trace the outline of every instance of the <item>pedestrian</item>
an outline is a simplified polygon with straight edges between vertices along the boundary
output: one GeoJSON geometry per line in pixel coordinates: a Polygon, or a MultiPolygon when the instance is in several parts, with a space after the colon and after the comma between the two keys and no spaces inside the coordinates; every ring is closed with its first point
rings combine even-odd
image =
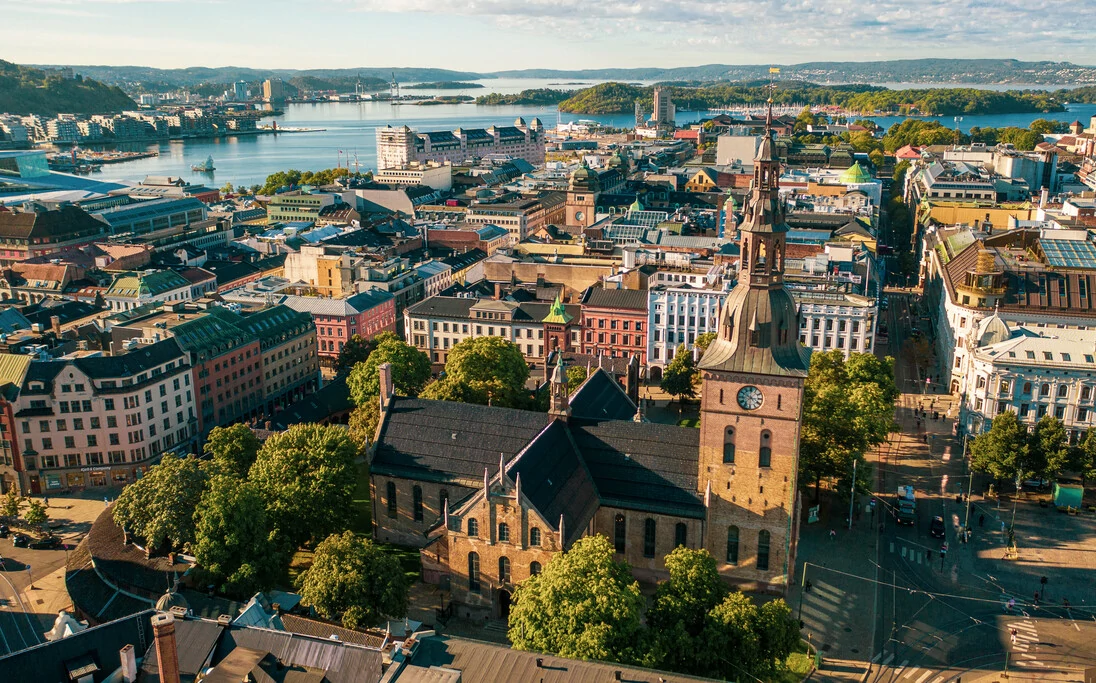
{"type": "Polygon", "coordinates": [[[1011,639],[1012,644],[1015,645],[1017,640],[1017,630],[1015,629],[1011,629],[1010,633],[1011,639]]]}
{"type": "Polygon", "coordinates": [[[979,526],[983,528],[985,519],[984,513],[980,513],[979,516],[979,526]]]}
{"type": "Polygon", "coordinates": [[[1063,604],[1063,607],[1068,610],[1070,608],[1070,604],[1068,600],[1069,599],[1063,598],[1062,600],[1063,604]]]}
{"type": "Polygon", "coordinates": [[[832,540],[836,540],[836,531],[832,528],[829,533],[830,539],[832,540]]]}
{"type": "Polygon", "coordinates": [[[805,592],[809,593],[811,590],[813,586],[812,582],[810,580],[806,580],[804,588],[804,592],[805,592]]]}
{"type": "Polygon", "coordinates": [[[1040,596],[1038,591],[1034,592],[1033,600],[1034,606],[1038,606],[1039,604],[1040,596]]]}
{"type": "Polygon", "coordinates": [[[1011,612],[1015,606],[1016,602],[1014,598],[1010,598],[1007,604],[1007,611],[1011,612]]]}
{"type": "Polygon", "coordinates": [[[49,506],[49,501],[48,496],[43,498],[44,505],[47,509],[49,506]]]}

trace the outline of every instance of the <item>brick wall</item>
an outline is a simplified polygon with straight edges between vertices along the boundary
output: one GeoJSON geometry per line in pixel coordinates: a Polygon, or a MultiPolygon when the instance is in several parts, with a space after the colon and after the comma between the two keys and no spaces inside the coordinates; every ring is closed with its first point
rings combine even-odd
{"type": "Polygon", "coordinates": [[[676,547],[676,524],[684,524],[686,532],[686,547],[694,549],[702,547],[703,520],[693,519],[606,507],[600,507],[593,520],[594,533],[606,536],[612,543],[616,544],[616,518],[623,515],[625,527],[625,553],[617,554],[617,558],[629,562],[637,579],[648,582],[666,578],[664,557],[676,547]],[[648,557],[645,553],[646,523],[649,519],[655,521],[655,534],[654,557],[648,557]]]}
{"type": "Polygon", "coordinates": [[[376,475],[371,477],[371,494],[373,502],[374,537],[380,541],[420,547],[427,543],[426,532],[442,519],[441,494],[443,490],[448,492],[451,510],[454,503],[468,496],[472,489],[460,485],[426,482],[376,475]],[[396,485],[396,517],[390,516],[388,502],[388,486],[390,482],[396,485]],[[422,520],[415,520],[414,487],[419,487],[422,494],[422,520]]]}

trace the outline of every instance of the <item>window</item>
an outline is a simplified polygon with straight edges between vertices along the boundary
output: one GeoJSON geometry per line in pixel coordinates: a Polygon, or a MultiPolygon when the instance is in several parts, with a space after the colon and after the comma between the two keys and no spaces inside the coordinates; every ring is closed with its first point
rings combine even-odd
{"type": "Polygon", "coordinates": [[[1091,387],[1087,386],[1083,386],[1081,392],[1081,400],[1089,400],[1091,397],[1091,387]]]}
{"type": "Polygon", "coordinates": [[[390,481],[386,484],[387,504],[387,513],[390,518],[396,518],[398,507],[397,509],[396,487],[395,483],[390,481]]]}
{"type": "Polygon", "coordinates": [[[1032,390],[1032,386],[1031,382],[1025,382],[1023,386],[1023,394],[1028,395],[1030,395],[1032,390]]]}
{"type": "Polygon", "coordinates": [[[423,511],[422,491],[421,487],[417,485],[413,487],[413,508],[414,520],[419,522],[423,521],[424,516],[423,511]]]}
{"type": "Polygon", "coordinates": [[[72,436],[64,436],[65,449],[75,449],[75,438],[72,436]]]}
{"type": "Polygon", "coordinates": [[[499,523],[498,528],[498,540],[501,542],[509,542],[510,539],[509,534],[509,526],[505,523],[499,523]]]}
{"type": "Polygon", "coordinates": [[[687,524],[680,522],[675,525],[675,547],[687,546],[687,524]]]}
{"type": "Polygon", "coordinates": [[[618,553],[624,553],[626,549],[626,522],[623,514],[617,514],[614,521],[614,539],[615,551],[618,553]]]}
{"type": "Polygon", "coordinates": [[[1050,385],[1047,383],[1043,383],[1040,388],[1040,396],[1049,396],[1050,392],[1050,385]]]}
{"type": "Polygon", "coordinates": [[[770,544],[770,533],[765,530],[759,531],[758,540],[757,563],[757,569],[763,571],[768,570],[769,566],[770,544]]]}
{"type": "Polygon", "coordinates": [[[1068,385],[1064,384],[1060,384],[1057,389],[1057,398],[1063,398],[1067,397],[1068,391],[1068,385]]]}
{"type": "Polygon", "coordinates": [[[93,434],[89,434],[87,437],[87,444],[89,447],[93,447],[97,446],[97,436],[93,434]]]}
{"type": "Polygon", "coordinates": [[[734,565],[738,565],[739,549],[739,530],[737,526],[729,526],[727,532],[727,547],[726,560],[728,564],[734,565]]]}
{"type": "Polygon", "coordinates": [[[473,552],[468,554],[468,575],[469,591],[477,594],[480,590],[479,561],[479,557],[477,553],[473,552]]]}
{"type": "Polygon", "coordinates": [[[469,518],[467,526],[468,528],[467,533],[469,537],[478,537],[478,521],[474,518],[469,518]]]}
{"type": "Polygon", "coordinates": [[[499,557],[499,582],[503,584],[510,583],[511,579],[510,562],[507,557],[499,557]]]}
{"type": "Polygon", "coordinates": [[[1054,416],[1060,420],[1064,418],[1064,406],[1056,406],[1054,412],[1054,416]]]}
{"type": "Polygon", "coordinates": [[[539,527],[531,527],[530,531],[529,540],[529,545],[536,547],[541,545],[541,533],[539,527]]]}
{"type": "Polygon", "coordinates": [[[530,575],[535,576],[540,574],[542,570],[541,563],[533,561],[530,565],[530,575]]]}
{"type": "Polygon", "coordinates": [[[655,520],[651,518],[646,518],[644,525],[644,556],[650,558],[655,556],[656,539],[657,525],[655,520]]]}
{"type": "Polygon", "coordinates": [[[759,456],[759,467],[771,467],[771,433],[767,430],[763,430],[761,434],[759,456]]]}
{"type": "Polygon", "coordinates": [[[735,461],[734,427],[727,427],[725,433],[725,437],[723,455],[723,464],[733,464],[735,461]]]}

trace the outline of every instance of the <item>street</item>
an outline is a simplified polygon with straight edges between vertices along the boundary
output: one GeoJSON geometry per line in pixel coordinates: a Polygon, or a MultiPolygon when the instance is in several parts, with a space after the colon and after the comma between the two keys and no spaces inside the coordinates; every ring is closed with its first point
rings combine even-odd
{"type": "Polygon", "coordinates": [[[791,595],[793,610],[798,608],[805,636],[822,651],[823,666],[816,676],[823,680],[864,680],[880,682],[941,683],[963,679],[971,681],[1007,670],[1015,677],[1037,680],[1067,680],[1085,666],[1096,665],[1091,642],[1096,636],[1096,607],[1092,603],[1091,581],[1096,575],[1096,551],[1086,547],[1096,536],[1096,522],[1091,517],[1062,515],[1031,500],[987,500],[980,495],[985,483],[966,469],[962,440],[954,437],[955,400],[937,384],[924,382],[932,373],[931,334],[907,293],[889,293],[890,310],[881,313],[890,331],[889,345],[876,351],[896,357],[896,380],[902,393],[895,415],[899,430],[868,458],[874,469],[874,507],[867,498],[858,502],[851,529],[846,527],[847,504],[825,506],[819,524],[806,525],[801,536],[797,588],[791,595]],[[916,492],[916,522],[899,526],[893,514],[899,485],[912,485],[916,492]],[[1006,526],[1013,524],[1014,508],[1018,555],[1006,555],[1006,526]],[[943,539],[930,534],[930,524],[937,515],[944,521],[943,539]],[[918,326],[929,344],[915,344],[909,329],[918,326]],[[971,543],[963,542],[962,530],[969,517],[971,543]],[[1036,590],[1042,593],[1039,605],[1033,604],[1036,590]]]}

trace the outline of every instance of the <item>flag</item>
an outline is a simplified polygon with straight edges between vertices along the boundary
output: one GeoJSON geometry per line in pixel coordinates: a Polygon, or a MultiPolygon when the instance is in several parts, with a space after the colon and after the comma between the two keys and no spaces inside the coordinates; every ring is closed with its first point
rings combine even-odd
{"type": "Polygon", "coordinates": [[[776,67],[770,67],[769,69],[769,73],[772,74],[779,74],[780,72],[780,68],[776,67]]]}

